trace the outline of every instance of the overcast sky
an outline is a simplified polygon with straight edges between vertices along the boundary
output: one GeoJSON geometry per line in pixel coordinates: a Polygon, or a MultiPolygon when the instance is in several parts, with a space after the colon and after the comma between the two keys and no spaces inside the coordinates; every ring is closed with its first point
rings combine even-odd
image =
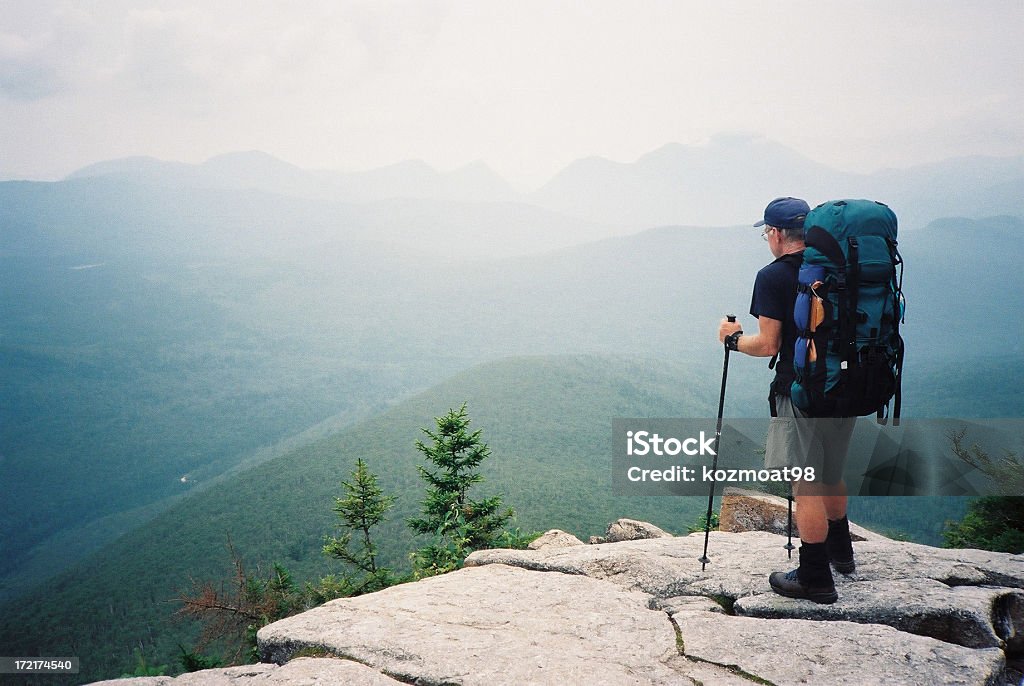
{"type": "Polygon", "coordinates": [[[52,179],[95,161],[139,154],[195,163],[230,150],[261,150],[303,167],[357,170],[418,158],[444,171],[481,159],[522,189],[534,188],[576,158],[595,155],[628,162],[670,141],[698,145],[719,132],[764,135],[817,160],[851,172],[906,166],[965,154],[1024,155],[1024,0],[735,2],[512,1],[360,2],[252,2],[248,0],[98,1],[0,0],[0,174],[52,179]]]}

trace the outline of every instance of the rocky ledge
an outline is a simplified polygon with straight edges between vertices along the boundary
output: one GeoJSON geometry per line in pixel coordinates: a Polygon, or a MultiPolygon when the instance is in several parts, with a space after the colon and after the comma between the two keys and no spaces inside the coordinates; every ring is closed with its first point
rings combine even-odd
{"type": "MultiPolygon", "coordinates": [[[[779,597],[768,590],[767,574],[796,565],[786,557],[785,536],[765,531],[712,531],[709,543],[710,564],[701,570],[704,533],[675,538],[640,522],[621,520],[609,528],[610,539],[631,531],[636,539],[586,545],[559,531],[532,550],[489,550],[473,553],[457,572],[355,598],[338,600],[263,628],[257,636],[264,664],[185,675],[131,680],[136,684],[344,683],[349,684],[785,684],[1019,684],[1024,646],[1024,556],[972,550],[948,550],[892,540],[857,528],[857,573],[836,578],[839,601],[829,606],[779,597]]],[[[733,491],[723,502],[723,521],[741,507],[747,526],[774,525],[785,500],[733,491]]]]}

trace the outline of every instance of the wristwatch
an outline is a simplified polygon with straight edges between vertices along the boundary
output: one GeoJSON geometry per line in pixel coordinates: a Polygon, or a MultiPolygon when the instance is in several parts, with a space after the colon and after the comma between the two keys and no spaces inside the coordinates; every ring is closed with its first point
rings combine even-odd
{"type": "Polygon", "coordinates": [[[738,342],[739,338],[743,335],[743,331],[738,331],[734,333],[729,335],[725,339],[725,347],[729,350],[734,351],[738,351],[738,342]]]}

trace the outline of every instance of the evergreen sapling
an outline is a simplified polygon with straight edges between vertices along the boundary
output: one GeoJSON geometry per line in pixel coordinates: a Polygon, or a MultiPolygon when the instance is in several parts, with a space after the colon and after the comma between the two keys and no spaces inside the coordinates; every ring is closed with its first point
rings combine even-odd
{"type": "Polygon", "coordinates": [[[371,537],[371,529],[384,521],[386,513],[393,507],[394,497],[384,494],[377,481],[377,476],[370,472],[362,459],[357,459],[356,468],[352,473],[352,480],[342,482],[345,498],[336,498],[334,510],[340,520],[339,527],[344,531],[339,537],[326,537],[323,554],[339,559],[363,572],[362,578],[357,580],[347,577],[341,585],[347,587],[345,595],[357,595],[376,591],[393,584],[394,579],[390,569],[378,566],[377,557],[377,548],[371,537]],[[353,543],[353,533],[358,539],[353,543]]]}
{"type": "Polygon", "coordinates": [[[501,536],[503,527],[514,515],[513,510],[504,508],[500,495],[475,501],[468,494],[472,486],[484,480],[478,469],[491,452],[481,438],[482,430],[470,431],[465,402],[459,410],[450,409],[444,416],[435,419],[436,431],[421,429],[429,439],[429,444],[417,439],[415,446],[433,467],[419,466],[420,475],[427,483],[426,496],[422,505],[422,517],[408,519],[408,525],[418,534],[433,535],[433,543],[411,554],[416,578],[456,570],[468,554],[476,550],[492,547],[501,536]]]}

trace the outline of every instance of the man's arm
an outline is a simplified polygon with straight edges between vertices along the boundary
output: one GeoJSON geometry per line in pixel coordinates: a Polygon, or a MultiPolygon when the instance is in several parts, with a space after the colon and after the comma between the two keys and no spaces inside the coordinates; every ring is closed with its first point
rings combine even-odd
{"type": "MultiPolygon", "coordinates": [[[[780,351],[782,340],[782,322],[762,315],[758,319],[758,332],[754,334],[745,334],[739,337],[737,351],[756,357],[771,357],[780,351]]],[[[729,322],[723,319],[719,331],[719,340],[724,343],[726,337],[742,328],[738,322],[729,322]]]]}

